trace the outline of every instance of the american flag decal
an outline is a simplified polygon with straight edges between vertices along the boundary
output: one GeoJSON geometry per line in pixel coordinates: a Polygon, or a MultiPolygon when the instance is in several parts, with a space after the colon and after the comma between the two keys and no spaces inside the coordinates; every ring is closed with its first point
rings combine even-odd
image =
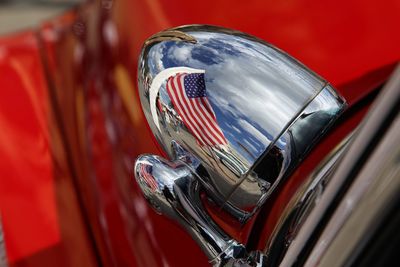
{"type": "Polygon", "coordinates": [[[204,76],[204,73],[178,73],[178,74],[169,78],[166,86],[168,94],[176,110],[181,117],[185,125],[193,134],[200,146],[207,146],[226,145],[227,143],[226,139],[221,129],[218,124],[213,110],[207,98],[204,76]]]}

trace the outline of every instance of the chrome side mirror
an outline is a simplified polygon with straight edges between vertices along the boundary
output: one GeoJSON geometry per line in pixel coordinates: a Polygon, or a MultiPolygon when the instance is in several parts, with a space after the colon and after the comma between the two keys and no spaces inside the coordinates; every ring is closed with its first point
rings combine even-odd
{"type": "Polygon", "coordinates": [[[238,32],[218,27],[194,25],[163,31],[151,37],[145,42],[139,62],[138,82],[142,106],[149,125],[156,138],[173,162],[149,155],[138,157],[135,168],[136,178],[146,197],[156,210],[180,222],[202,246],[204,250],[215,265],[227,265],[231,258],[243,259],[242,246],[228,236],[210,218],[204,210],[199,195],[202,190],[209,200],[223,212],[243,226],[268,198],[280,182],[284,180],[345,108],[345,102],[328,83],[287,54],[257,38],[238,32]]]}

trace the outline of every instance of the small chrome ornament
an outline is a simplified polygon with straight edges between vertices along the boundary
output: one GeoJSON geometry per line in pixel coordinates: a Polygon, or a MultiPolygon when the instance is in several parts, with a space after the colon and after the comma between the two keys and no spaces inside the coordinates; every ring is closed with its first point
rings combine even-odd
{"type": "MultiPolygon", "coordinates": [[[[202,246],[210,259],[218,265],[227,265],[226,255],[234,255],[242,246],[227,236],[207,215],[199,198],[199,191],[205,192],[208,200],[219,206],[221,210],[243,225],[250,219],[265,202],[280,182],[286,178],[345,108],[345,102],[327,82],[287,54],[263,41],[243,33],[213,26],[191,25],[160,32],[146,41],[139,61],[138,85],[142,106],[148,122],[156,138],[173,162],[149,155],[138,157],[135,168],[136,178],[149,202],[160,212],[180,222],[202,246]]],[[[232,256],[237,260],[244,257],[232,256]]]]}

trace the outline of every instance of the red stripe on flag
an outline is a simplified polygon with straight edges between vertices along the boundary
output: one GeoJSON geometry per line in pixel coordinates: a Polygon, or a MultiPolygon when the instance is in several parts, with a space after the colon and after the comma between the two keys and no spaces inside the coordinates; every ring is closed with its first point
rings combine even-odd
{"type": "Polygon", "coordinates": [[[200,145],[204,145],[206,144],[203,140],[201,136],[196,129],[192,124],[193,122],[187,117],[187,113],[183,104],[180,100],[177,95],[177,91],[174,85],[174,79],[178,77],[182,74],[180,74],[174,77],[170,77],[167,84],[167,90],[168,94],[170,97],[173,104],[177,110],[178,113],[181,117],[184,123],[189,130],[193,133],[200,145]]]}
{"type": "Polygon", "coordinates": [[[218,139],[218,143],[221,144],[226,144],[226,140],[220,128],[217,124],[215,117],[214,118],[203,104],[203,100],[204,101],[208,102],[208,100],[202,97],[203,98],[196,99],[196,104],[201,113],[204,115],[207,120],[207,121],[211,128],[209,128],[210,132],[218,139]]]}
{"type": "Polygon", "coordinates": [[[202,119],[201,115],[198,110],[195,109],[195,103],[196,103],[194,99],[189,99],[186,95],[183,84],[184,84],[183,80],[185,76],[186,75],[182,75],[178,78],[177,82],[178,82],[179,93],[189,110],[189,115],[198,127],[199,128],[202,135],[206,140],[207,144],[208,142],[211,147],[219,142],[213,137],[209,130],[205,130],[205,128],[208,128],[206,122],[202,119]]]}
{"type": "Polygon", "coordinates": [[[173,104],[188,130],[193,134],[199,144],[203,146],[208,146],[223,145],[227,144],[226,139],[216,120],[216,117],[211,106],[206,97],[188,97],[186,91],[184,80],[187,74],[181,73],[173,77],[170,77],[167,82],[167,92],[173,104]]]}

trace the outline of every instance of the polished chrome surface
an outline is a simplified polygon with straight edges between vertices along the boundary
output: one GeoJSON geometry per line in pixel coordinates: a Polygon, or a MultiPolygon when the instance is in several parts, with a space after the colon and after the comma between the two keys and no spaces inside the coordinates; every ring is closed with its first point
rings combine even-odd
{"type": "Polygon", "coordinates": [[[251,207],[256,202],[256,208],[246,216],[251,216],[265,201],[282,179],[286,178],[290,173],[300,162],[318,139],[322,136],[344,106],[339,97],[335,92],[333,88],[328,85],[324,88],[311,100],[291,123],[288,127],[277,139],[253,167],[253,172],[255,172],[260,179],[256,180],[250,175],[245,177],[239,187],[232,195],[229,201],[240,207],[251,207]]]}
{"type": "Polygon", "coordinates": [[[345,107],[345,102],[326,81],[322,79],[293,58],[276,48],[254,37],[238,32],[217,27],[194,25],[172,29],[156,34],[145,42],[139,63],[138,81],[142,106],[150,126],[157,139],[171,158],[176,159],[178,154],[199,180],[210,198],[236,219],[243,223],[247,221],[265,201],[279,182],[284,180],[345,107]],[[193,131],[187,125],[168,94],[167,82],[170,78],[183,73],[195,73],[204,75],[207,99],[217,124],[226,140],[226,144],[207,145],[201,144],[193,131]]]}
{"type": "Polygon", "coordinates": [[[204,211],[200,196],[201,191],[201,186],[198,181],[187,166],[180,161],[171,162],[157,156],[147,155],[143,155],[137,159],[135,166],[135,174],[136,180],[143,192],[145,197],[156,211],[178,222],[195,239],[207,256],[213,266],[262,266],[263,255],[259,253],[247,254],[245,247],[229,237],[214,223],[204,211]]]}

